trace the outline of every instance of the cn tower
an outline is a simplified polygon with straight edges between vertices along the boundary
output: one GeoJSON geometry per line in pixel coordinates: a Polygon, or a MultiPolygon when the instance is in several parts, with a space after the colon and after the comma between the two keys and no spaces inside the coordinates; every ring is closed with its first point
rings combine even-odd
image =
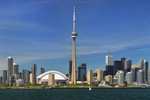
{"type": "Polygon", "coordinates": [[[71,78],[71,82],[72,84],[76,84],[76,41],[75,41],[77,37],[77,34],[75,30],[75,5],[74,7],[73,20],[73,31],[71,35],[71,36],[73,39],[73,48],[72,61],[72,73],[71,76],[72,74],[71,78]]]}

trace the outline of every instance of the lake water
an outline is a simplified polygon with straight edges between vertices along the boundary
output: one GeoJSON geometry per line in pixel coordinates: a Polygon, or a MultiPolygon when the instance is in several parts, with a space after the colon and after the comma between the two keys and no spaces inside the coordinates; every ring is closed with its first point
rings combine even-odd
{"type": "Polygon", "coordinates": [[[87,89],[4,89],[2,90],[1,88],[0,93],[0,100],[150,100],[150,89],[93,89],[90,91],[87,89]]]}

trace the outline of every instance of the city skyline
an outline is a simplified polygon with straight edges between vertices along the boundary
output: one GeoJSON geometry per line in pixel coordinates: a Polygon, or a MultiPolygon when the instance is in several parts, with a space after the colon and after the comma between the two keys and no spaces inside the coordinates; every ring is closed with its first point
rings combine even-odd
{"type": "Polygon", "coordinates": [[[0,30],[1,34],[0,41],[1,48],[0,53],[1,53],[0,64],[1,76],[2,74],[2,68],[7,68],[7,57],[11,56],[13,58],[13,62],[19,64],[19,73],[24,68],[30,70],[32,65],[35,64],[37,65],[37,75],[41,74],[40,73],[40,67],[45,67],[45,72],[51,70],[56,70],[66,74],[68,73],[68,60],[72,58],[72,39],[70,38],[70,34],[72,31],[72,19],[73,6],[76,5],[76,29],[79,34],[77,42],[76,54],[77,56],[76,67],[81,63],[86,62],[87,64],[87,69],[93,68],[93,71],[100,68],[105,70],[105,56],[108,55],[108,49],[110,49],[112,53],[113,57],[113,61],[118,60],[125,56],[126,60],[131,59],[133,65],[137,65],[139,61],[141,56],[149,62],[148,50],[150,50],[148,41],[150,37],[149,32],[150,21],[149,19],[150,15],[148,10],[150,1],[133,0],[129,1],[110,0],[106,1],[104,0],[92,2],[88,1],[84,2],[76,1],[55,1],[36,1],[38,2],[30,1],[13,1],[7,2],[3,1],[0,5],[1,12],[0,25],[0,30]]]}

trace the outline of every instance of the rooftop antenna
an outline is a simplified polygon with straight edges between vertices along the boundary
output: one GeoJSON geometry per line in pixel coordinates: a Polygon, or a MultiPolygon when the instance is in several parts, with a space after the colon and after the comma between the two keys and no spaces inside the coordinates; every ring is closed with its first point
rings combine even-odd
{"type": "Polygon", "coordinates": [[[111,55],[111,50],[109,49],[108,51],[108,55],[111,55]]]}

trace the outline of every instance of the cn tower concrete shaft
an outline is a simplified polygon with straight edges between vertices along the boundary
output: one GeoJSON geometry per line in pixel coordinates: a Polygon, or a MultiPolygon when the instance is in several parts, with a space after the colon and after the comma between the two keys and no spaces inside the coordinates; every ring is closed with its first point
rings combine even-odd
{"type": "Polygon", "coordinates": [[[72,76],[71,80],[72,84],[76,84],[76,40],[75,42],[76,38],[73,38],[73,52],[72,56],[73,54],[72,59],[72,76]]]}

